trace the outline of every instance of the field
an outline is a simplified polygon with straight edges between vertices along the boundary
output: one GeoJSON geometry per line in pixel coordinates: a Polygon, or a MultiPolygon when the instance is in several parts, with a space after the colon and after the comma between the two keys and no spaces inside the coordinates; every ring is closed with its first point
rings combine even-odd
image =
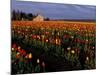
{"type": "Polygon", "coordinates": [[[64,71],[78,70],[95,69],[96,67],[96,53],[96,45],[95,47],[96,41],[96,23],[94,22],[89,22],[65,21],[43,21],[39,22],[31,21],[12,21],[12,25],[11,26],[12,30],[11,32],[12,36],[11,40],[12,40],[11,52],[12,52],[11,56],[12,74],[33,73],[49,72],[64,71]]]}

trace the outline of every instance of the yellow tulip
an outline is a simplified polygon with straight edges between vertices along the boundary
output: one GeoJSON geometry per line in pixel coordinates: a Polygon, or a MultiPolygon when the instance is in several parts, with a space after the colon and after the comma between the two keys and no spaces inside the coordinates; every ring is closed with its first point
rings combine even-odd
{"type": "Polygon", "coordinates": [[[10,49],[13,51],[14,51],[14,48],[10,49]]]}
{"type": "Polygon", "coordinates": [[[69,46],[67,49],[68,51],[72,49],[70,48],[69,46]]]}
{"type": "Polygon", "coordinates": [[[75,52],[76,51],[72,50],[71,53],[74,54],[75,52]]]}
{"type": "Polygon", "coordinates": [[[88,39],[86,39],[86,42],[88,42],[88,39]]]}
{"type": "Polygon", "coordinates": [[[72,40],[74,37],[75,36],[71,36],[72,40]]]}
{"type": "Polygon", "coordinates": [[[17,55],[20,55],[19,51],[18,53],[17,51],[17,55]]]}
{"type": "Polygon", "coordinates": [[[86,57],[87,62],[89,59],[89,57],[86,57]]]}
{"type": "Polygon", "coordinates": [[[37,59],[37,63],[40,63],[40,61],[41,60],[37,59]]]}

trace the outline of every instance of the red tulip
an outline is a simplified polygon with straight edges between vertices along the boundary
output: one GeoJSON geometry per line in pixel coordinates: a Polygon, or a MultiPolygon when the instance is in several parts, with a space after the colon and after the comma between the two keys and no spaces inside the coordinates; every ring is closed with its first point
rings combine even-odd
{"type": "Polygon", "coordinates": [[[45,32],[46,35],[50,34],[48,33],[50,32],[45,32]]]}
{"type": "Polygon", "coordinates": [[[63,38],[69,38],[69,35],[64,35],[63,38]]]}
{"type": "Polygon", "coordinates": [[[16,48],[17,46],[18,45],[14,44],[13,43],[12,48],[16,48]]]}
{"type": "Polygon", "coordinates": [[[42,66],[45,67],[45,63],[43,62],[42,61],[42,66]]]}
{"type": "Polygon", "coordinates": [[[17,52],[16,57],[17,59],[20,58],[20,54],[21,53],[17,52]]]}
{"type": "Polygon", "coordinates": [[[36,35],[33,34],[32,37],[34,39],[36,39],[36,35]]]}

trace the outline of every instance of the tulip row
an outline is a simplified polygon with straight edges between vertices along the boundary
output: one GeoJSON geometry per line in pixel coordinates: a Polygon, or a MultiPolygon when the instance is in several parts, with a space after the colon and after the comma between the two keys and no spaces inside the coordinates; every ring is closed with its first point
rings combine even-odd
{"type": "MultiPolygon", "coordinates": [[[[48,21],[44,22],[20,21],[13,21],[12,23],[12,59],[13,57],[12,61],[14,60],[21,59],[22,61],[21,57],[24,57],[24,59],[31,60],[31,61],[27,63],[30,64],[33,62],[35,63],[31,64],[36,67],[33,71],[32,67],[31,70],[28,71],[28,73],[50,71],[54,71],[53,68],[55,68],[55,71],[61,67],[54,67],[57,66],[63,64],[67,67],[69,66],[70,67],[68,68],[64,68],[64,65],[62,69],[59,70],[67,70],[88,69],[94,69],[95,67],[95,30],[95,23],[81,22],[66,22],[60,21],[62,22],[48,21]],[[43,69],[42,67],[42,71],[40,71],[41,67],[40,64],[40,60],[42,60],[42,64],[41,62],[43,69]],[[63,60],[62,61],[66,60],[66,64],[65,62],[61,62],[59,61],[59,60],[63,60]],[[35,60],[36,60],[38,65],[36,66],[35,62],[35,60]],[[15,43],[19,46],[17,46],[14,44],[13,43],[15,43]],[[16,55],[15,59],[14,56],[14,55],[16,55]],[[56,61],[57,59],[59,62],[58,62],[56,61]],[[55,64],[56,62],[58,65],[55,64]],[[47,64],[48,66],[44,65],[47,64]],[[54,64],[56,65],[54,66],[53,64],[54,64]],[[23,49],[20,48],[22,47],[23,49]],[[51,59],[52,57],[52,61],[51,59]],[[68,65],[72,65],[70,66],[68,65]],[[14,53],[15,52],[17,53],[14,53]],[[44,62],[45,61],[47,62],[44,62]],[[50,65],[52,66],[49,66],[50,65]]],[[[26,67],[29,68],[29,66],[26,67]]],[[[14,65],[13,68],[15,67],[14,65]]],[[[18,67],[17,69],[19,69],[18,67]]]]}

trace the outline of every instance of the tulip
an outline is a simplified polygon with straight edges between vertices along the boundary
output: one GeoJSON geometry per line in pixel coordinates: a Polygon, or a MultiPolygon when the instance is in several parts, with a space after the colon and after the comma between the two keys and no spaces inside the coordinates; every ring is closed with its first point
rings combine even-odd
{"type": "Polygon", "coordinates": [[[89,57],[86,57],[87,62],[89,59],[89,57]]]}
{"type": "Polygon", "coordinates": [[[24,50],[23,53],[24,57],[26,54],[26,52],[24,50]]]}
{"type": "Polygon", "coordinates": [[[18,50],[22,49],[20,48],[22,47],[18,46],[18,50]]]}
{"type": "Polygon", "coordinates": [[[88,39],[86,39],[86,42],[88,42],[88,39]]]}
{"type": "Polygon", "coordinates": [[[48,33],[50,32],[45,32],[46,35],[50,34],[48,33]]]}
{"type": "Polygon", "coordinates": [[[32,37],[34,39],[36,39],[36,35],[33,34],[32,37]]]}
{"type": "Polygon", "coordinates": [[[71,53],[74,54],[76,52],[73,50],[71,50],[71,53]]]}
{"type": "Polygon", "coordinates": [[[71,36],[72,40],[74,37],[75,36],[71,36]]]}
{"type": "Polygon", "coordinates": [[[43,62],[42,61],[42,66],[45,67],[45,63],[43,62]]]}
{"type": "Polygon", "coordinates": [[[65,39],[70,37],[68,36],[70,35],[64,35],[63,38],[65,38],[65,39]]]}
{"type": "Polygon", "coordinates": [[[68,51],[71,50],[71,47],[68,47],[67,49],[68,51]]]}
{"type": "Polygon", "coordinates": [[[15,48],[16,48],[16,44],[13,44],[12,47],[15,48]]]}
{"type": "Polygon", "coordinates": [[[17,51],[17,55],[20,55],[19,51],[18,53],[17,51]]]}
{"type": "Polygon", "coordinates": [[[39,39],[40,39],[40,36],[39,35],[35,36],[39,39]]]}
{"type": "Polygon", "coordinates": [[[25,50],[21,49],[23,50],[19,50],[20,54],[22,55],[26,55],[26,54],[25,50]]]}
{"type": "Polygon", "coordinates": [[[48,42],[48,39],[46,39],[46,42],[48,42]]]}
{"type": "Polygon", "coordinates": [[[40,63],[40,61],[41,60],[37,59],[37,63],[40,63]]]}
{"type": "Polygon", "coordinates": [[[28,58],[28,55],[26,55],[25,58],[28,58]]]}
{"type": "Polygon", "coordinates": [[[29,53],[29,56],[28,56],[30,60],[32,57],[32,53],[29,53]]]}
{"type": "Polygon", "coordinates": [[[17,51],[16,58],[20,58],[20,53],[18,52],[17,51]]]}
{"type": "Polygon", "coordinates": [[[14,48],[10,49],[13,51],[14,51],[14,48]]]}
{"type": "Polygon", "coordinates": [[[17,32],[20,33],[20,31],[17,32]]]}
{"type": "Polygon", "coordinates": [[[95,49],[94,45],[92,48],[93,49],[95,49]]]}

